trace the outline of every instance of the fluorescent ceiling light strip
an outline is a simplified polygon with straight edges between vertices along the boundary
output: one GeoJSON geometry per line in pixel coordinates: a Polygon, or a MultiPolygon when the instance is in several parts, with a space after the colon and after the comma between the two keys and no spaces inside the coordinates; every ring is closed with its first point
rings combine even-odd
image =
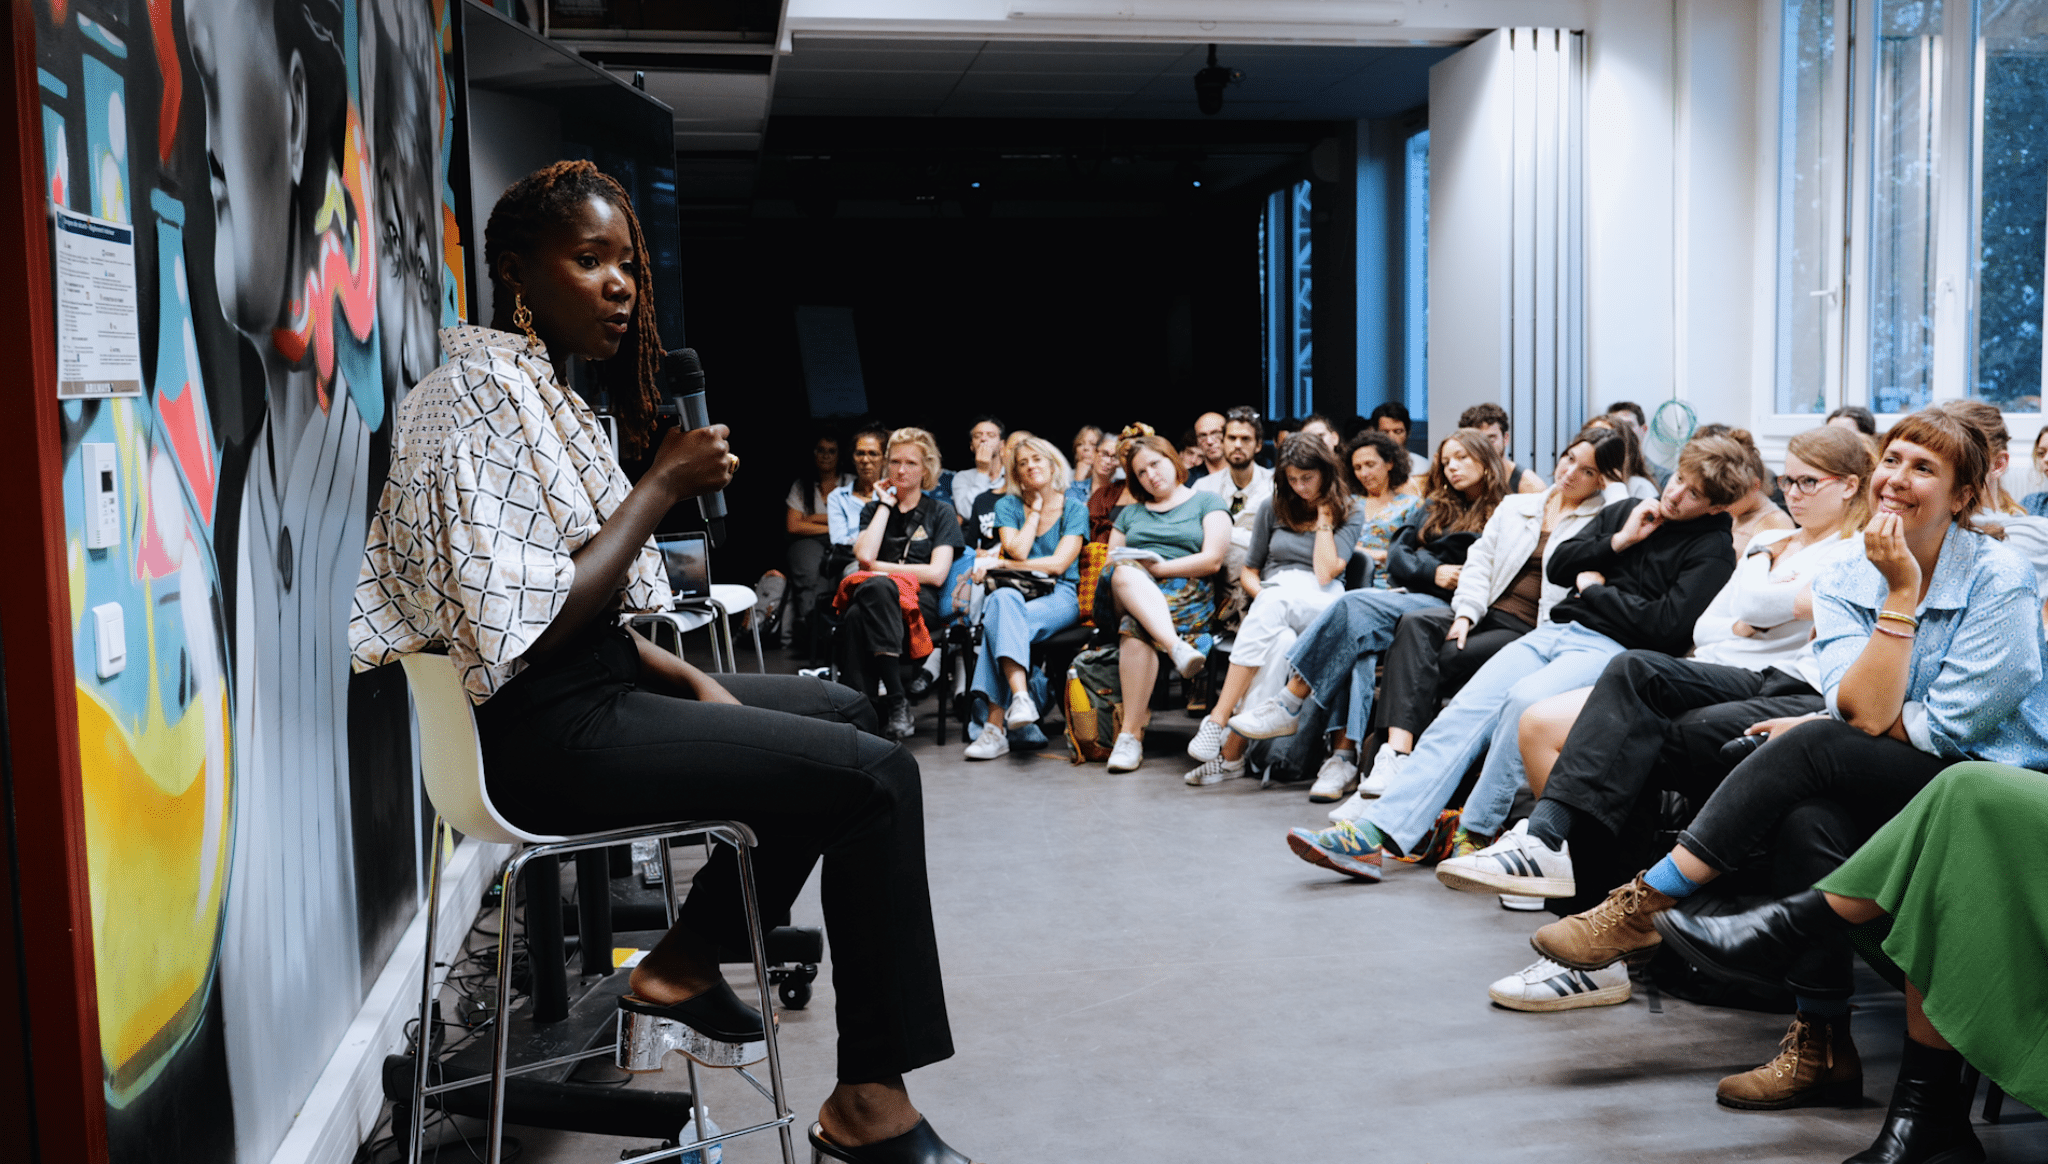
{"type": "Polygon", "coordinates": [[[1185,23],[1251,25],[1288,25],[1395,26],[1404,23],[1407,6],[1399,0],[1264,0],[1255,4],[1239,0],[1011,0],[1006,14],[1012,19],[1091,20],[1154,23],[1185,23]]]}

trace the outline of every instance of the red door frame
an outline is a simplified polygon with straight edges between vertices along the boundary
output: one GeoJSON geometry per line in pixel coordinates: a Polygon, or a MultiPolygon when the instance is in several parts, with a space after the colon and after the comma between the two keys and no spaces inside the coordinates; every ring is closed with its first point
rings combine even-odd
{"type": "MultiPolygon", "coordinates": [[[[0,540],[8,565],[0,571],[0,644],[4,644],[7,760],[12,779],[21,968],[30,1077],[24,1098],[33,1111],[27,1160],[105,1162],[108,1158],[79,754],[56,380],[55,333],[36,62],[36,21],[32,0],[9,0],[7,48],[0,56],[0,125],[9,129],[4,172],[18,177],[0,181],[0,540]]],[[[0,1126],[9,1099],[0,1089],[0,1126]]]]}

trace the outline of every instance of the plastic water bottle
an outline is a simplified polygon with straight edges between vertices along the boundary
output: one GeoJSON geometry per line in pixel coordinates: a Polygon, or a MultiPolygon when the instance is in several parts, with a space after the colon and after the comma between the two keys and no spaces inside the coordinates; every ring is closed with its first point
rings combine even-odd
{"type": "MultiPolygon", "coordinates": [[[[680,1158],[681,1164],[722,1164],[722,1142],[712,1145],[707,1149],[694,1150],[683,1154],[680,1158]]],[[[690,1143],[700,1138],[696,1125],[695,1114],[682,1128],[677,1143],[690,1143]]],[[[720,1129],[711,1116],[708,1105],[704,1105],[703,1111],[706,1130],[702,1135],[713,1136],[720,1134],[720,1129]]]]}

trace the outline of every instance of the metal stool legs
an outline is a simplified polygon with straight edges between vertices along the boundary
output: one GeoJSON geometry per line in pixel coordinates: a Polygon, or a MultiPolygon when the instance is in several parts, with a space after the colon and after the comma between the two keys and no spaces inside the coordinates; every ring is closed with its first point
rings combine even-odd
{"type": "MultiPolygon", "coordinates": [[[[738,858],[741,893],[753,961],[770,1079],[766,1087],[740,1067],[735,1069],[774,1106],[774,1118],[704,1139],[706,1123],[695,1062],[690,1062],[689,1077],[699,1140],[634,1158],[632,1164],[654,1164],[731,1139],[774,1128],[778,1131],[785,1164],[794,1164],[793,1121],[782,1073],[756,881],[748,852],[757,844],[752,830],[738,822],[718,821],[675,823],[590,834],[523,848],[507,863],[502,875],[497,967],[498,976],[491,1073],[454,1081],[433,1082],[434,947],[437,933],[442,845],[449,826],[437,815],[433,828],[428,884],[426,939],[408,1161],[420,1164],[426,1100],[433,1095],[487,1082],[491,1087],[485,1164],[501,1164],[506,1084],[508,1076],[618,1053],[615,1045],[509,1068],[508,1014],[511,1008],[511,964],[515,887],[528,862],[538,858],[598,849],[638,840],[659,839],[665,862],[671,838],[695,835],[732,845],[738,858]]],[[[664,898],[669,925],[674,925],[676,905],[672,880],[664,880],[664,898]]]]}

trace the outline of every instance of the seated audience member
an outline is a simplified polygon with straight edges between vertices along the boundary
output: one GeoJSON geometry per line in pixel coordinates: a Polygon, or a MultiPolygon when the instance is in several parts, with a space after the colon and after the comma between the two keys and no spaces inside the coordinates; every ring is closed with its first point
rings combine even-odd
{"type": "Polygon", "coordinates": [[[1223,469],[1190,484],[1191,489],[1219,497],[1236,531],[1232,540],[1241,546],[1249,544],[1252,524],[1260,508],[1273,494],[1276,470],[1259,465],[1254,459],[1264,440],[1263,428],[1257,412],[1248,406],[1237,406],[1226,413],[1220,441],[1223,469]]]}
{"type": "Polygon", "coordinates": [[[1644,409],[1633,401],[1615,401],[1604,411],[1607,417],[1621,421],[1628,426],[1639,442],[1647,435],[1648,420],[1644,409]]]}
{"type": "MultiPolygon", "coordinates": [[[[2033,464],[2037,473],[2048,479],[2048,424],[2038,432],[2033,447],[2033,464]]],[[[2048,489],[2028,494],[2020,504],[2026,514],[2038,517],[2048,516],[2048,489]]]]}
{"type": "Polygon", "coordinates": [[[985,556],[995,553],[998,547],[994,510],[999,499],[1007,493],[1007,470],[1015,449],[1021,441],[1032,436],[1027,430],[1017,429],[1009,432],[998,445],[998,453],[996,486],[977,495],[969,511],[962,516],[963,535],[969,549],[985,556]]]}
{"type": "Polygon", "coordinates": [[[2031,514],[2004,489],[2002,480],[2010,465],[2010,435],[1998,408],[1982,401],[1950,400],[1937,406],[1942,412],[1975,429],[1984,436],[1991,455],[1985,502],[1980,508],[1980,515],[2004,531],[2004,546],[2030,563],[2035,570],[2037,587],[2048,596],[2048,520],[2031,514]]]}
{"type": "MultiPolygon", "coordinates": [[[[1778,893],[1797,892],[1829,873],[1948,765],[1970,758],[2034,768],[2048,767],[2048,687],[2044,687],[2040,603],[2032,569],[1976,523],[1988,483],[1990,452],[1981,432],[1934,408],[1908,416],[1891,429],[1872,478],[1872,516],[1863,535],[1865,553],[1817,576],[1812,589],[1816,656],[1829,715],[1782,729],[1728,774],[1664,858],[1615,890],[1598,907],[1539,928],[1531,942],[1548,959],[1583,972],[1650,957],[1661,941],[1653,919],[1764,847],[1778,893]]],[[[1850,955],[1846,943],[1832,940],[1802,954],[1786,974],[1799,1006],[1778,1057],[1758,1069],[1722,1080],[1717,1097],[1730,1107],[1777,1108],[1860,1097],[1860,1064],[1849,1035],[1850,955]]]]}
{"type": "MultiPolygon", "coordinates": [[[[1439,864],[1437,878],[1452,888],[1563,902],[1574,902],[1580,884],[1612,885],[1640,866],[1641,838],[1653,829],[1659,793],[1669,789],[1694,805],[1703,804],[1733,765],[1722,745],[1778,720],[1824,711],[1817,666],[1808,648],[1815,578],[1862,554],[1861,528],[1867,518],[1871,459],[1860,435],[1824,426],[1792,437],[1780,483],[1799,525],[1795,531],[1770,531],[1753,540],[1735,573],[1694,627],[1695,654],[1685,659],[1654,651],[1628,651],[1610,661],[1596,685],[1543,700],[1523,715],[1519,742],[1531,790],[1541,797],[1524,830],[1508,832],[1492,847],[1439,864]]],[[[1492,998],[1510,1009],[1558,1010],[1623,1002],[1629,997],[1625,967],[1614,965],[1586,976],[1544,959],[1493,986],[1492,998]]]]}
{"type": "Polygon", "coordinates": [[[1035,572],[1052,582],[1047,593],[1027,598],[1025,591],[1001,585],[990,591],[982,607],[983,642],[971,690],[989,701],[988,717],[979,736],[966,747],[965,757],[972,760],[992,759],[1010,751],[1009,730],[1036,722],[1040,713],[1027,692],[1031,645],[1076,624],[1080,618],[1077,595],[1080,551],[1086,539],[1088,516],[1085,507],[1066,494],[1066,462],[1049,442],[1028,435],[1015,445],[1006,464],[1006,489],[994,506],[994,523],[999,539],[999,554],[978,559],[972,578],[981,583],[991,569],[1035,572]]]}
{"type": "Polygon", "coordinates": [[[1238,631],[1221,691],[1186,751],[1200,764],[1185,777],[1190,785],[1204,785],[1244,774],[1244,739],[1226,735],[1225,723],[1270,662],[1283,657],[1298,635],[1342,594],[1345,569],[1362,524],[1362,512],[1343,482],[1343,471],[1318,434],[1308,430],[1290,439],[1280,452],[1273,494],[1259,508],[1239,579],[1251,602],[1238,631]]]}
{"type": "Polygon", "coordinates": [[[1092,481],[1097,449],[1102,441],[1104,430],[1098,426],[1086,425],[1074,436],[1071,481],[1068,495],[1085,506],[1092,488],[1092,481]]]}
{"type": "Polygon", "coordinates": [[[1869,409],[1856,405],[1844,405],[1830,412],[1825,419],[1825,424],[1844,428],[1849,431],[1866,436],[1875,436],[1877,432],[1876,419],[1869,409]]]}
{"type": "Polygon", "coordinates": [[[1419,522],[1424,503],[1419,496],[1403,491],[1410,474],[1405,452],[1390,436],[1368,429],[1353,437],[1344,451],[1360,500],[1363,521],[1356,549],[1366,554],[1372,563],[1370,587],[1385,590],[1392,585],[1386,566],[1389,546],[1402,528],[1419,522]]]}
{"type": "Polygon", "coordinates": [[[974,499],[982,494],[1002,487],[1003,443],[1007,430],[1000,418],[986,414],[975,419],[970,428],[969,443],[975,467],[953,474],[950,499],[955,508],[957,518],[964,522],[972,515],[974,499]]]}
{"type": "Polygon", "coordinates": [[[1158,673],[1158,651],[1168,652],[1177,671],[1186,678],[1199,672],[1205,664],[1214,599],[1213,577],[1223,566],[1231,529],[1222,500],[1212,493],[1194,491],[1184,484],[1184,471],[1171,444],[1154,434],[1129,437],[1120,448],[1127,481],[1137,503],[1119,510],[1110,538],[1111,560],[1103,575],[1118,613],[1120,691],[1124,692],[1122,731],[1116,739],[1106,767],[1112,772],[1134,771],[1143,760],[1142,739],[1150,718],[1149,699],[1158,673]],[[1119,550],[1133,552],[1129,560],[1119,561],[1119,550]]]}
{"type": "Polygon", "coordinates": [[[1333,454],[1341,447],[1342,441],[1332,420],[1323,414],[1317,413],[1304,418],[1298,431],[1303,434],[1317,436],[1333,454]]]}
{"type": "Polygon", "coordinates": [[[1743,554],[1751,539],[1761,532],[1769,530],[1786,530],[1792,528],[1793,522],[1771,498],[1774,482],[1750,433],[1724,424],[1707,424],[1699,427],[1694,436],[1721,435],[1736,440],[1749,454],[1758,485],[1728,510],[1733,526],[1731,535],[1738,558],[1743,554]]]}
{"type": "Polygon", "coordinates": [[[813,471],[794,481],[786,498],[787,560],[790,572],[789,606],[782,621],[781,644],[786,648],[792,644],[797,626],[806,625],[826,582],[822,572],[831,548],[830,494],[853,481],[852,475],[840,472],[839,439],[830,433],[819,433],[812,446],[813,471]]]}
{"type": "Polygon", "coordinates": [[[1225,418],[1222,413],[1204,412],[1194,423],[1192,446],[1199,454],[1199,459],[1189,464],[1189,484],[1193,484],[1198,480],[1224,470],[1223,441],[1225,418]]]}
{"type": "Polygon", "coordinates": [[[1299,828],[1289,833],[1290,846],[1304,859],[1361,879],[1377,880],[1383,848],[1406,852],[1436,829],[1441,812],[1473,760],[1486,753],[1480,777],[1461,811],[1460,830],[1483,845],[1502,829],[1516,789],[1524,783],[1517,737],[1520,715],[1540,699],[1596,681],[1609,660],[1631,647],[1680,653],[1689,647],[1692,627],[1735,568],[1725,509],[1751,488],[1749,459],[1739,444],[1721,436],[1691,441],[1681,454],[1679,469],[1658,501],[1616,501],[1550,554],[1544,576],[1572,592],[1552,608],[1552,621],[1509,644],[1479,669],[1397,765],[1386,793],[1357,816],[1318,833],[1299,828]]]}
{"type": "Polygon", "coordinates": [[[1290,735],[1298,728],[1303,705],[1312,699],[1325,732],[1332,735],[1332,763],[1356,765],[1353,735],[1363,737],[1370,722],[1379,654],[1387,649],[1398,620],[1410,610],[1446,607],[1459,586],[1469,552],[1502,501],[1506,480],[1497,453],[1477,430],[1458,430],[1439,445],[1436,467],[1431,471],[1425,509],[1418,524],[1404,527],[1389,554],[1389,569],[1396,590],[1363,589],[1342,594],[1299,638],[1287,656],[1289,675],[1281,690],[1228,720],[1229,731],[1248,740],[1290,735]]]}
{"type": "Polygon", "coordinates": [[[1508,454],[1508,438],[1511,428],[1508,413],[1499,404],[1483,403],[1468,408],[1461,413],[1458,423],[1460,428],[1473,428],[1485,433],[1500,455],[1508,471],[1508,494],[1541,493],[1547,487],[1542,477],[1515,464],[1508,454]]]}
{"type": "Polygon", "coordinates": [[[1099,445],[1095,472],[1087,505],[1090,519],[1090,541],[1106,543],[1112,530],[1116,512],[1123,507],[1136,502],[1125,480],[1121,454],[1123,442],[1135,436],[1152,434],[1151,426],[1136,422],[1125,427],[1120,434],[1106,435],[1099,445]]]}
{"type": "Polygon", "coordinates": [[[1612,414],[1595,417],[1588,421],[1588,425],[1607,427],[1621,433],[1627,442],[1627,475],[1625,483],[1629,495],[1640,500],[1652,500],[1661,497],[1661,491],[1653,476],[1653,471],[1641,452],[1640,438],[1625,413],[1618,417],[1612,414]]]}
{"type": "Polygon", "coordinates": [[[929,633],[939,626],[941,591],[964,545],[953,507],[924,489],[936,484],[941,463],[935,439],[923,429],[901,428],[890,435],[887,444],[887,478],[861,513],[854,551],[858,571],[841,581],[834,607],[844,612],[838,652],[841,681],[873,699],[879,683],[878,714],[888,735],[901,740],[916,734],[905,691],[904,662],[930,653],[929,633]]]}
{"type": "Polygon", "coordinates": [[[1963,1086],[1963,1068],[1972,1064],[2007,1093],[2038,1110],[2048,1110],[2048,1055],[2039,1036],[2041,1019],[2048,1009],[2048,903],[2048,850],[2039,841],[2048,828],[2048,775],[2004,765],[1965,762],[1945,769],[1847,859],[1813,887],[1739,914],[1714,916],[1668,912],[1656,916],[1657,932],[1692,963],[1720,976],[1780,991],[1809,950],[1838,942],[1849,928],[1890,918],[1881,946],[1887,974],[1898,973],[1906,996],[1905,1044],[1886,1119],[1871,1147],[1848,1164],[1927,1164],[1984,1160],[1969,1117],[1974,1086],[1963,1086]]]}
{"type": "Polygon", "coordinates": [[[1395,767],[1413,750],[1415,739],[1433,722],[1444,697],[1456,693],[1498,651],[1547,620],[1552,607],[1569,592],[1544,576],[1548,557],[1608,505],[1628,498],[1622,480],[1626,443],[1618,431],[1590,425],[1568,445],[1556,469],[1558,484],[1537,495],[1510,495],[1492,517],[1467,562],[1450,606],[1413,610],[1400,617],[1387,653],[1381,719],[1383,741],[1371,771],[1353,799],[1332,814],[1331,820],[1357,819],[1369,800],[1382,795],[1395,767]]]}
{"type": "MultiPolygon", "coordinates": [[[[1369,419],[1377,430],[1389,436],[1406,451],[1408,447],[1411,426],[1410,413],[1404,404],[1389,401],[1376,406],[1369,415],[1369,419]]],[[[1409,451],[1411,480],[1419,480],[1427,476],[1430,470],[1430,462],[1424,457],[1409,451]]]]}
{"type": "Polygon", "coordinates": [[[829,537],[833,547],[824,570],[826,581],[833,587],[853,561],[852,546],[861,528],[860,515],[873,496],[885,469],[886,446],[891,430],[877,427],[865,427],[855,433],[852,443],[853,478],[850,482],[834,490],[827,498],[829,537]]]}
{"type": "Polygon", "coordinates": [[[1179,448],[1179,457],[1185,472],[1191,481],[1200,475],[1203,460],[1195,430],[1191,427],[1183,433],[1179,448]]]}

